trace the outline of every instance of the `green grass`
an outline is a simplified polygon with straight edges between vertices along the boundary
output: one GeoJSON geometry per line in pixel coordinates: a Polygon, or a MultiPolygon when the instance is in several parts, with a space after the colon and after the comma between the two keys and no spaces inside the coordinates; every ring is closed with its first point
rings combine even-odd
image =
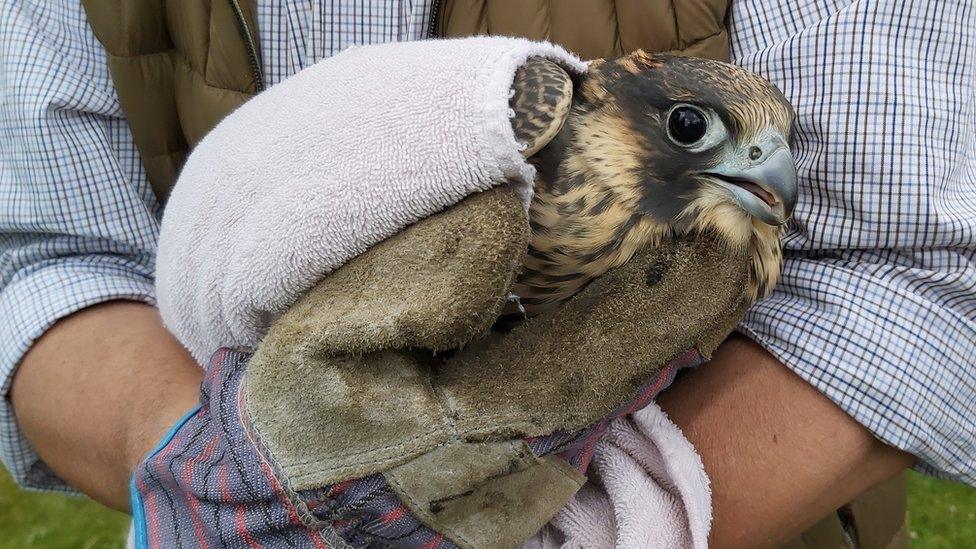
{"type": "Polygon", "coordinates": [[[67,549],[78,548],[120,548],[124,546],[129,520],[128,515],[109,510],[89,500],[53,494],[30,493],[19,490],[12,482],[6,472],[0,468],[0,549],[20,549],[30,547],[67,549]]]}
{"type": "MultiPolygon", "coordinates": [[[[91,501],[52,494],[27,493],[17,489],[4,471],[0,471],[0,549],[32,547],[51,548],[121,548],[128,525],[128,517],[101,507],[91,501]]],[[[976,547],[976,489],[912,474],[909,479],[909,529],[912,547],[926,549],[955,549],[976,547]]]]}
{"type": "Polygon", "coordinates": [[[912,547],[928,549],[963,549],[976,547],[976,488],[934,479],[913,473],[909,477],[909,497],[908,504],[909,536],[912,547]]]}

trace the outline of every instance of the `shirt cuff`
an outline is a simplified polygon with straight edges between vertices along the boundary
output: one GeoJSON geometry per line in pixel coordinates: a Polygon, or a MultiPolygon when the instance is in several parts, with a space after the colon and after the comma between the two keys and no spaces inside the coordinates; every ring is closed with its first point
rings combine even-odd
{"type": "Polygon", "coordinates": [[[878,270],[878,266],[867,262],[790,258],[784,265],[783,278],[773,295],[752,307],[739,329],[842,408],[883,442],[918,456],[920,471],[976,486],[976,424],[972,404],[976,399],[976,373],[971,362],[976,355],[976,320],[953,308],[952,296],[962,294],[976,276],[972,271],[941,273],[910,268],[878,270]]]}
{"type": "Polygon", "coordinates": [[[0,457],[15,481],[24,488],[50,491],[75,492],[42,462],[19,428],[9,397],[14,372],[24,355],[35,341],[58,320],[87,307],[113,300],[131,300],[154,304],[155,298],[152,278],[137,273],[146,271],[145,263],[118,256],[94,255],[60,259],[46,263],[27,274],[16,277],[0,292],[0,389],[0,457]]]}

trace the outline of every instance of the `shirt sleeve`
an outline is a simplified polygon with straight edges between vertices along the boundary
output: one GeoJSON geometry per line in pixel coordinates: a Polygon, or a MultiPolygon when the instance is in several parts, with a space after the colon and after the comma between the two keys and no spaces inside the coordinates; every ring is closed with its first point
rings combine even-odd
{"type": "Polygon", "coordinates": [[[910,4],[881,0],[844,1],[829,6],[813,0],[782,4],[745,0],[733,4],[730,23],[734,61],[766,76],[783,90],[796,109],[796,155],[800,177],[800,200],[784,242],[786,258],[780,284],[771,296],[753,306],[740,329],[836,403],[882,441],[918,456],[921,471],[976,485],[976,285],[976,105],[973,101],[976,66],[976,9],[968,2],[931,0],[910,4]]]}
{"type": "Polygon", "coordinates": [[[0,3],[0,392],[0,456],[16,481],[27,488],[69,490],[40,460],[19,429],[9,399],[12,377],[25,352],[56,320],[93,304],[120,299],[153,303],[153,262],[160,213],[121,111],[105,61],[105,53],[91,31],[79,2],[68,0],[17,0],[0,3]]]}

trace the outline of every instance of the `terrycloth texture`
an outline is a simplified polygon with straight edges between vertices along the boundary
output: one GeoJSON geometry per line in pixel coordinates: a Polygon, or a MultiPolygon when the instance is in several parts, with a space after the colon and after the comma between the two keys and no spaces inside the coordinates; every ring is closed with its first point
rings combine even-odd
{"type": "Polygon", "coordinates": [[[679,430],[656,404],[650,403],[647,407],[613,423],[599,444],[589,472],[590,481],[539,535],[524,544],[522,549],[584,549],[610,547],[625,549],[705,549],[711,522],[711,495],[708,478],[698,455],[679,430]]]}
{"type": "Polygon", "coordinates": [[[573,72],[582,73],[586,65],[556,46],[517,39],[473,38],[449,41],[426,41],[354,48],[311,67],[254,98],[219,124],[196,148],[171,194],[160,233],[156,278],[159,307],[166,324],[201,364],[219,346],[254,348],[273,319],[324,276],[379,241],[473,193],[507,181],[517,184],[527,200],[534,171],[522,158],[509,122],[508,94],[517,66],[531,55],[551,57],[573,72]]]}

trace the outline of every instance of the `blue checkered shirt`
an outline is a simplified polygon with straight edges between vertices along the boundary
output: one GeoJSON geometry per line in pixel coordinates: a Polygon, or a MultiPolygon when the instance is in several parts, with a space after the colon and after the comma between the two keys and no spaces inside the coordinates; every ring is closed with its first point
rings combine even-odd
{"type": "MultiPolygon", "coordinates": [[[[964,0],[797,0],[792,2],[735,0],[729,18],[735,62],[769,77],[786,93],[798,111],[796,150],[802,184],[799,205],[785,244],[787,257],[782,282],[771,297],[754,306],[740,328],[883,440],[920,457],[922,470],[976,484],[976,99],[976,5],[964,0]]],[[[61,317],[88,306],[116,298],[153,302],[153,263],[160,213],[123,116],[100,47],[76,0],[15,0],[0,4],[0,376],[4,398],[0,400],[0,455],[18,482],[33,488],[64,489],[20,433],[7,398],[13,371],[34,340],[61,317]]],[[[426,36],[431,0],[313,0],[280,2],[257,0],[265,79],[272,84],[350,45],[417,39],[426,36]]]]}

